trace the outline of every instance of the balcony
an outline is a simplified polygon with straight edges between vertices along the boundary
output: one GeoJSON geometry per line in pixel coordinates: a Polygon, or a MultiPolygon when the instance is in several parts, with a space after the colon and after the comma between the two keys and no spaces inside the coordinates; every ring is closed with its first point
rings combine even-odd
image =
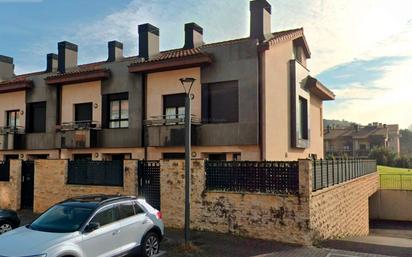
{"type": "Polygon", "coordinates": [[[100,123],[93,121],[77,121],[75,122],[65,122],[58,126],[57,127],[57,132],[56,147],[60,149],[83,149],[92,148],[96,146],[97,142],[97,133],[101,128],[100,123]]]}
{"type": "Polygon", "coordinates": [[[21,149],[22,147],[22,141],[25,131],[23,127],[0,127],[0,150],[14,150],[21,149]]]}
{"type": "MultiPolygon", "coordinates": [[[[178,116],[175,115],[171,116],[161,115],[163,116],[156,116],[144,121],[145,145],[149,147],[163,147],[184,146],[185,142],[185,128],[184,115],[178,116]]],[[[193,115],[192,118],[192,145],[197,145],[197,128],[201,125],[201,121],[193,115]]]]}

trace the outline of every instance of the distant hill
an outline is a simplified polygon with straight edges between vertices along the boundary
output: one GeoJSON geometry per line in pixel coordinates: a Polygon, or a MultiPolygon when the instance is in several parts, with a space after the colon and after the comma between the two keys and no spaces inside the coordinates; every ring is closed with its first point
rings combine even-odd
{"type": "Polygon", "coordinates": [[[343,128],[351,126],[357,124],[354,122],[352,122],[344,120],[332,120],[324,119],[324,128],[327,128],[329,126],[333,128],[343,128]]]}

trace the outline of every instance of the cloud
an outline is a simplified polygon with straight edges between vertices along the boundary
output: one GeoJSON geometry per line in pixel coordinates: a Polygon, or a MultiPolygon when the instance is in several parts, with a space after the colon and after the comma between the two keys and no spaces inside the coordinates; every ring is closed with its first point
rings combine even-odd
{"type": "MultiPolygon", "coordinates": [[[[326,105],[326,117],[330,118],[351,120],[364,123],[375,121],[400,123],[404,127],[412,123],[407,110],[412,109],[409,98],[412,92],[407,83],[412,80],[412,73],[409,68],[412,64],[412,1],[374,0],[269,0],[272,5],[272,25],[273,31],[300,27],[304,27],[306,36],[312,52],[312,58],[308,63],[313,75],[319,75],[323,83],[333,89],[337,95],[337,101],[326,105]]],[[[69,40],[79,44],[80,62],[90,62],[107,58],[106,42],[115,39],[125,43],[125,51],[127,55],[137,55],[137,24],[149,22],[159,27],[161,36],[161,49],[169,49],[183,46],[183,24],[192,21],[199,23],[205,30],[205,42],[212,42],[248,36],[249,26],[249,0],[235,0],[227,1],[215,0],[201,1],[179,0],[174,1],[166,0],[131,0],[127,7],[94,21],[85,24],[81,18],[60,31],[62,40],[69,40]]],[[[34,52],[43,54],[47,51],[44,43],[40,40],[33,46],[34,52]]]]}

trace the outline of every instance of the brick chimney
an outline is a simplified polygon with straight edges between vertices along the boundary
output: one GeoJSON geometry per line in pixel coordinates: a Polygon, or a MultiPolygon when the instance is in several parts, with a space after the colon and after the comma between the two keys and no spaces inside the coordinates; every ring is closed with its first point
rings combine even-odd
{"type": "Polygon", "coordinates": [[[139,40],[139,57],[147,59],[156,55],[160,53],[159,41],[160,37],[159,38],[160,33],[158,28],[150,24],[146,23],[138,26],[139,40]]]}
{"type": "Polygon", "coordinates": [[[58,69],[58,55],[53,53],[49,53],[51,54],[47,54],[47,65],[46,72],[56,72],[58,69]]]}
{"type": "Polygon", "coordinates": [[[65,41],[58,43],[58,70],[60,73],[64,73],[73,68],[77,67],[78,51],[78,46],[75,44],[65,41]]]}
{"type": "Polygon", "coordinates": [[[115,41],[112,41],[108,42],[108,60],[109,62],[113,62],[118,61],[123,59],[123,45],[121,42],[115,41]]]}
{"type": "Polygon", "coordinates": [[[196,48],[204,44],[203,37],[203,28],[198,25],[195,23],[188,23],[186,24],[185,25],[185,43],[184,48],[187,49],[196,48]]]}
{"type": "Polygon", "coordinates": [[[14,69],[13,58],[7,56],[1,55],[0,56],[0,82],[13,78],[15,74],[14,73],[14,69]]]}
{"type": "Polygon", "coordinates": [[[261,42],[270,37],[272,32],[271,31],[271,6],[268,1],[264,0],[254,0],[250,2],[251,21],[250,19],[250,37],[256,39],[257,39],[261,42]]]}

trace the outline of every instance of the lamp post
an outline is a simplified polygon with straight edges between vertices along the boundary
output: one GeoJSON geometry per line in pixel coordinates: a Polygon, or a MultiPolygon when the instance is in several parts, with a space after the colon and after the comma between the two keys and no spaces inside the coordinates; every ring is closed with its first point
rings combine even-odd
{"type": "Polygon", "coordinates": [[[190,201],[191,179],[191,171],[190,173],[191,167],[191,101],[193,97],[191,94],[192,87],[196,79],[192,78],[181,78],[180,81],[185,91],[185,152],[185,227],[184,231],[185,243],[187,245],[190,239],[190,201]]]}

